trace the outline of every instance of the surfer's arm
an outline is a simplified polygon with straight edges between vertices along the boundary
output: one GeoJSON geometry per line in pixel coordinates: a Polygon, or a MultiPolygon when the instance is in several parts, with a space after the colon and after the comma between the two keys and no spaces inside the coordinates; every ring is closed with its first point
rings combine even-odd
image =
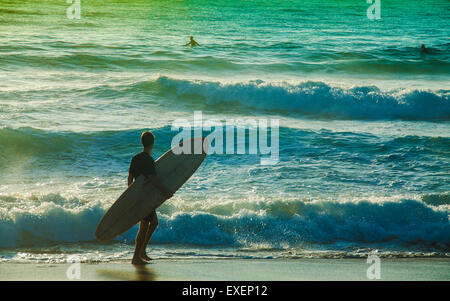
{"type": "Polygon", "coordinates": [[[161,192],[165,197],[170,198],[173,194],[170,190],[165,187],[157,177],[157,176],[152,174],[147,176],[147,181],[154,185],[157,189],[161,191],[161,192]]]}

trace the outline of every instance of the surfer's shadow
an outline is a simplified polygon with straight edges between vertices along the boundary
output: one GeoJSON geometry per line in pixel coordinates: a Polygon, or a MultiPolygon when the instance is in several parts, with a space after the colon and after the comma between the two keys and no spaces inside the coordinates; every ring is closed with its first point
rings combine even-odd
{"type": "Polygon", "coordinates": [[[115,280],[136,281],[152,281],[156,280],[156,274],[152,268],[148,267],[148,265],[132,265],[135,271],[123,270],[114,270],[110,269],[106,270],[99,270],[97,273],[104,277],[115,280]]]}

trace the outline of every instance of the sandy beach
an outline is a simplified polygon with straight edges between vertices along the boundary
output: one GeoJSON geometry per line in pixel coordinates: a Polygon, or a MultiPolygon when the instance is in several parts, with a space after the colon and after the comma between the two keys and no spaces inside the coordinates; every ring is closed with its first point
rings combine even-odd
{"type": "MultiPolygon", "coordinates": [[[[369,266],[364,259],[300,259],[278,260],[243,260],[227,259],[221,260],[201,259],[193,260],[158,260],[142,267],[134,266],[125,261],[118,262],[94,264],[80,263],[80,280],[89,281],[175,281],[180,280],[205,281],[212,280],[225,281],[232,280],[243,281],[247,280],[258,281],[268,280],[273,281],[285,280],[289,281],[332,280],[343,281],[347,280],[362,281],[368,281],[366,273],[369,266]]],[[[381,259],[381,280],[418,281],[442,280],[446,281],[450,280],[450,259],[381,259]]],[[[0,265],[0,280],[64,281],[69,280],[65,274],[71,264],[35,264],[5,263],[0,265]]]]}

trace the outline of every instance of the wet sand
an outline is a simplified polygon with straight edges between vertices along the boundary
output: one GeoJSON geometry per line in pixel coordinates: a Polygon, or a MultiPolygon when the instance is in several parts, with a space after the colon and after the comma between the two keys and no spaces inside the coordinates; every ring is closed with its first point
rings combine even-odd
{"type": "MultiPolygon", "coordinates": [[[[280,280],[344,280],[367,281],[367,269],[372,265],[367,263],[365,259],[302,259],[274,260],[210,259],[179,259],[175,260],[156,260],[146,266],[133,266],[127,261],[104,263],[83,263],[79,264],[80,280],[91,281],[101,281],[140,280],[144,281],[165,280],[267,280],[275,281],[280,280]]],[[[380,264],[381,280],[450,280],[450,259],[444,258],[422,259],[382,259],[380,264]]],[[[38,281],[47,280],[51,281],[78,280],[68,278],[66,273],[71,264],[21,263],[1,263],[0,268],[0,280],[34,280],[38,281]]],[[[76,272],[76,267],[72,265],[72,271],[76,272]]],[[[76,276],[75,272],[71,275],[76,276]]]]}

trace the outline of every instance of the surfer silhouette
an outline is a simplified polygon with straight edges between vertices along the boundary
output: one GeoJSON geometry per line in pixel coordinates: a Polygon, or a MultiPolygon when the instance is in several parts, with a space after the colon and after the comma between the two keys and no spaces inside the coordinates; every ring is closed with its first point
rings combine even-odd
{"type": "MultiPolygon", "coordinates": [[[[152,132],[148,131],[142,133],[141,138],[141,142],[143,146],[143,151],[133,156],[130,165],[128,179],[128,186],[130,186],[136,179],[139,175],[143,174],[147,180],[147,184],[153,185],[158,189],[159,189],[166,199],[170,198],[173,194],[160,182],[156,175],[155,162],[151,155],[154,143],[154,136],[152,132]]],[[[151,237],[158,225],[158,220],[156,212],[155,210],[139,222],[139,230],[136,237],[134,255],[133,254],[132,264],[145,264],[152,259],[148,257],[146,253],[146,247],[151,237]]]]}
{"type": "Polygon", "coordinates": [[[421,55],[426,54],[430,54],[430,50],[427,48],[426,47],[423,43],[421,46],[421,55]]]}
{"type": "Polygon", "coordinates": [[[200,44],[199,44],[195,41],[193,36],[190,36],[190,41],[183,46],[187,46],[190,45],[191,47],[200,46],[200,44]]]}

